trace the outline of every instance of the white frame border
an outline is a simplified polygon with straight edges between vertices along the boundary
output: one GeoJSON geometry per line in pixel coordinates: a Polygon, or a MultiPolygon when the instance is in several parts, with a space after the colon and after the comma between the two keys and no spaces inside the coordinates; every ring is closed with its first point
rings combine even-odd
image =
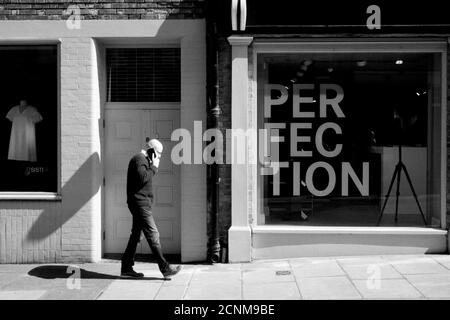
{"type": "MultiPolygon", "coordinates": [[[[382,53],[441,53],[441,155],[441,176],[442,174],[440,193],[440,219],[441,229],[446,229],[447,201],[447,73],[447,59],[448,55],[447,50],[447,42],[450,43],[450,39],[433,40],[425,41],[421,40],[417,41],[411,41],[411,39],[403,39],[397,38],[378,40],[380,39],[362,39],[354,40],[345,39],[338,41],[335,38],[331,39],[319,39],[315,41],[294,39],[290,40],[283,39],[278,41],[270,40],[259,40],[255,39],[253,43],[252,68],[253,76],[251,80],[252,93],[252,97],[249,105],[252,109],[253,118],[252,119],[253,126],[257,129],[258,123],[257,86],[257,54],[262,53],[352,53],[359,52],[382,53]]],[[[258,186],[259,176],[257,172],[253,184],[253,193],[256,194],[256,208],[251,213],[253,218],[251,226],[254,231],[259,228],[266,226],[264,225],[258,225],[258,216],[260,212],[259,185],[258,186]]],[[[369,230],[375,227],[360,227],[369,230]]],[[[256,159],[258,159],[258,152],[256,147],[256,159]]],[[[306,228],[316,228],[312,226],[306,228]]]]}
{"type": "Polygon", "coordinates": [[[41,45],[56,46],[57,52],[57,133],[57,178],[57,188],[56,192],[40,192],[38,191],[34,192],[30,191],[24,192],[4,191],[0,192],[0,200],[9,200],[13,201],[18,200],[43,200],[60,201],[62,198],[61,168],[62,164],[61,160],[61,43],[60,39],[38,40],[11,40],[0,40],[0,45],[21,46],[34,46],[41,45]]]}

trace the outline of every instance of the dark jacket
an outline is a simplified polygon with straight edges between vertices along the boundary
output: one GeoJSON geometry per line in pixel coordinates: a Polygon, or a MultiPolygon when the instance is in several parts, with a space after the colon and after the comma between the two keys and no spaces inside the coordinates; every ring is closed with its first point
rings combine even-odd
{"type": "Polygon", "coordinates": [[[134,204],[140,206],[149,206],[151,209],[153,202],[152,178],[159,171],[143,153],[138,153],[129,162],[127,174],[127,204],[134,204]]]}

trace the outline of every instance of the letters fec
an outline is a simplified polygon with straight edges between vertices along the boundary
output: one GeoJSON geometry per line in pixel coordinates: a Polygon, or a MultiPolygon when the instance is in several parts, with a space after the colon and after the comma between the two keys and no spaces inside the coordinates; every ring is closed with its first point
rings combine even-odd
{"type": "MultiPolygon", "coordinates": [[[[290,153],[292,157],[313,157],[312,151],[304,150],[298,150],[298,143],[303,142],[311,142],[311,137],[307,135],[298,136],[298,129],[312,129],[312,123],[290,123],[290,153]]],[[[336,144],[334,150],[329,151],[324,148],[323,141],[323,136],[324,132],[328,129],[334,130],[336,134],[343,134],[340,126],[335,123],[331,122],[326,122],[319,126],[316,132],[315,137],[315,144],[318,151],[321,155],[328,158],[335,157],[341,153],[343,147],[342,144],[336,144]]],[[[275,123],[270,123],[273,125],[275,123]]]]}

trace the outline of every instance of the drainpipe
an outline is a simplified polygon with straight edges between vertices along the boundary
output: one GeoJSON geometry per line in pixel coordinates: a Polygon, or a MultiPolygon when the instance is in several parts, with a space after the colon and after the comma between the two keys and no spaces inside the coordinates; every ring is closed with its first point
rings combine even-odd
{"type": "MultiPolygon", "coordinates": [[[[208,129],[211,128],[218,130],[218,122],[221,112],[218,102],[219,91],[218,78],[218,55],[216,35],[216,25],[214,17],[215,13],[213,6],[214,1],[207,1],[206,14],[206,25],[207,65],[207,102],[208,108],[207,112],[208,118],[208,129]]],[[[219,222],[219,212],[218,208],[219,198],[219,186],[220,180],[218,172],[218,165],[214,163],[208,166],[208,182],[207,182],[209,194],[208,198],[209,206],[210,225],[209,252],[209,262],[216,263],[221,260],[221,253],[219,222]]]]}

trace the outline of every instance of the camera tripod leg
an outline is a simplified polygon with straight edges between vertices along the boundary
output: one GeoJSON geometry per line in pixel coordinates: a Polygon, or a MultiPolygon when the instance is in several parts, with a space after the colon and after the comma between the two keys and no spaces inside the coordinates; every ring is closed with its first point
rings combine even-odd
{"type": "Polygon", "coordinates": [[[427,225],[426,219],[423,212],[417,196],[415,191],[413,185],[406,167],[403,163],[402,166],[402,167],[405,172],[409,185],[413,194],[415,200],[418,207],[423,220],[425,225],[427,225]]]}
{"type": "Polygon", "coordinates": [[[395,212],[394,219],[396,225],[398,221],[398,205],[400,193],[400,189],[401,173],[401,169],[403,164],[401,162],[397,165],[398,167],[397,186],[396,193],[396,197],[395,212]]]}
{"type": "Polygon", "coordinates": [[[394,182],[399,170],[399,166],[397,165],[395,168],[393,175],[391,179],[390,185],[388,189],[384,203],[377,220],[377,224],[375,225],[379,226],[380,223],[388,200],[393,186],[394,182]]]}

